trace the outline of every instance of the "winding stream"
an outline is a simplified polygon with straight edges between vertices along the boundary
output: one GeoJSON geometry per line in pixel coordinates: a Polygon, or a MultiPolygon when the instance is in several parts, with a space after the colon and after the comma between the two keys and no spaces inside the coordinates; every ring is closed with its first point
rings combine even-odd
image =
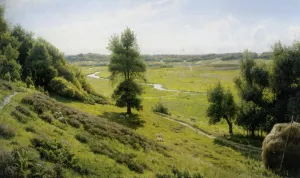
{"type": "MultiPolygon", "coordinates": [[[[177,90],[169,89],[164,88],[162,84],[145,83],[144,83],[141,84],[149,85],[153,86],[154,89],[161,91],[176,92],[186,93],[195,94],[206,94],[206,92],[202,92],[188,91],[177,90]]],[[[87,77],[98,79],[109,80],[108,78],[100,77],[96,75],[100,73],[101,72],[94,72],[96,73],[88,74],[87,77]]]]}

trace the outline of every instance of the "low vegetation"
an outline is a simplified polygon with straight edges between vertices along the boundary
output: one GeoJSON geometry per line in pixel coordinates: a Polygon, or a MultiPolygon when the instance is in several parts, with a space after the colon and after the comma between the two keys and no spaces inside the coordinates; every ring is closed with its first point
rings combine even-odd
{"type": "Polygon", "coordinates": [[[169,115],[170,114],[167,107],[163,105],[163,104],[159,102],[159,103],[156,104],[152,109],[153,112],[156,112],[169,115]]]}

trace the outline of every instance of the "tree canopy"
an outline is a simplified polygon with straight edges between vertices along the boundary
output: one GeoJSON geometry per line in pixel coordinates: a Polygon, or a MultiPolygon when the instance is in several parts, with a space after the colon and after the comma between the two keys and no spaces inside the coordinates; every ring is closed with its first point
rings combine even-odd
{"type": "Polygon", "coordinates": [[[216,83],[218,84],[213,88],[209,90],[208,90],[207,94],[209,105],[209,106],[206,113],[209,118],[209,122],[212,124],[219,122],[223,119],[226,121],[229,127],[229,133],[232,134],[233,132],[232,123],[234,119],[236,112],[236,104],[235,104],[233,96],[230,90],[225,90],[220,83],[216,83]]]}
{"type": "Polygon", "coordinates": [[[120,82],[112,97],[116,100],[116,105],[120,107],[127,107],[127,113],[131,115],[131,106],[137,109],[141,108],[141,101],[138,96],[142,93],[142,90],[138,83],[140,81],[145,79],[144,74],[146,71],[146,66],[143,60],[141,59],[136,37],[133,31],[128,28],[127,27],[120,36],[116,35],[112,36],[109,43],[108,48],[111,52],[110,61],[108,68],[111,73],[110,79],[113,83],[120,82]]]}

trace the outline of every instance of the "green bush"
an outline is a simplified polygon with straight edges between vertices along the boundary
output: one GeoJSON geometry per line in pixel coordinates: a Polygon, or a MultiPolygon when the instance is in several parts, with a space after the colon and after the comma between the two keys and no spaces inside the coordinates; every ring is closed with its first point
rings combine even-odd
{"type": "Polygon", "coordinates": [[[75,138],[82,143],[88,143],[89,139],[88,135],[81,133],[76,135],[75,134],[75,138]]]}
{"type": "Polygon", "coordinates": [[[145,168],[147,168],[148,167],[144,164],[140,164],[133,159],[137,156],[136,155],[129,153],[122,153],[115,149],[111,147],[106,143],[102,141],[103,142],[99,142],[95,140],[90,144],[90,146],[91,150],[96,154],[101,154],[106,155],[111,158],[115,160],[117,162],[121,164],[126,164],[129,169],[138,173],[143,173],[145,168]]]}
{"type": "Polygon", "coordinates": [[[51,123],[53,122],[54,118],[52,115],[53,114],[47,113],[42,113],[44,114],[40,115],[40,118],[46,122],[51,123]]]}
{"type": "Polygon", "coordinates": [[[57,78],[53,78],[48,85],[50,91],[54,92],[59,95],[70,98],[78,99],[83,101],[85,98],[87,94],[86,92],[82,91],[81,91],[74,85],[72,83],[61,77],[55,77],[57,78]]]}
{"type": "Polygon", "coordinates": [[[23,123],[27,123],[30,119],[29,117],[23,114],[17,110],[13,110],[11,113],[12,117],[13,115],[15,119],[16,118],[19,122],[23,123]]]}
{"type": "Polygon", "coordinates": [[[65,146],[58,142],[46,139],[39,138],[35,138],[31,140],[31,142],[34,147],[40,154],[40,158],[53,163],[62,164],[68,167],[70,167],[74,164],[76,163],[76,162],[74,158],[74,154],[70,153],[66,146],[65,146]]]}
{"type": "Polygon", "coordinates": [[[159,102],[160,103],[157,103],[153,108],[152,106],[152,111],[155,112],[157,112],[165,114],[169,114],[168,109],[168,108],[163,105],[163,104],[159,102]]]}
{"type": "Polygon", "coordinates": [[[15,136],[15,131],[8,126],[0,123],[0,139],[1,137],[7,139],[11,138],[15,136]]]}
{"type": "Polygon", "coordinates": [[[20,105],[18,105],[18,107],[17,105],[15,109],[21,113],[29,117],[32,117],[32,114],[30,110],[20,105]]]}
{"type": "Polygon", "coordinates": [[[21,178],[26,177],[30,178],[45,177],[59,177],[61,178],[66,177],[63,169],[61,165],[58,169],[56,165],[54,166],[50,165],[42,161],[38,160],[36,156],[33,151],[31,151],[27,148],[20,147],[13,150],[12,152],[6,151],[0,148],[0,177],[11,178],[21,178]]]}
{"type": "Polygon", "coordinates": [[[76,128],[80,128],[80,122],[74,119],[70,119],[67,121],[72,127],[76,128]]]}
{"type": "Polygon", "coordinates": [[[27,86],[27,88],[31,88],[29,87],[34,86],[34,83],[31,77],[27,76],[25,80],[25,82],[27,86]]]}
{"type": "Polygon", "coordinates": [[[36,131],[34,127],[32,126],[27,126],[29,127],[25,127],[25,131],[29,132],[36,133],[36,131]]]}

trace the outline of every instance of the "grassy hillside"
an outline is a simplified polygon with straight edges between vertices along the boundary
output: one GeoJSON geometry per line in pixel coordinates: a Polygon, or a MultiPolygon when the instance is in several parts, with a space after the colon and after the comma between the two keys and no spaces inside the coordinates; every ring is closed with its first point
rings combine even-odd
{"type": "MultiPolygon", "coordinates": [[[[24,175],[45,174],[59,176],[63,169],[66,177],[168,177],[176,175],[181,175],[199,177],[233,177],[237,176],[244,177],[276,177],[264,168],[259,159],[259,153],[251,150],[243,150],[225,142],[202,135],[183,125],[167,119],[163,116],[150,112],[147,107],[140,114],[129,117],[123,113],[123,109],[110,105],[91,105],[58,97],[54,97],[65,104],[63,104],[37,91],[9,85],[8,89],[3,89],[1,95],[6,96],[18,91],[16,95],[0,110],[1,140],[1,155],[11,155],[17,163],[19,158],[13,155],[21,155],[22,161],[30,163],[22,167],[24,175]],[[157,135],[163,138],[163,142],[157,142],[157,135]],[[39,165],[44,165],[42,169],[39,165]]],[[[2,161],[0,167],[6,162],[2,161]]]]}

